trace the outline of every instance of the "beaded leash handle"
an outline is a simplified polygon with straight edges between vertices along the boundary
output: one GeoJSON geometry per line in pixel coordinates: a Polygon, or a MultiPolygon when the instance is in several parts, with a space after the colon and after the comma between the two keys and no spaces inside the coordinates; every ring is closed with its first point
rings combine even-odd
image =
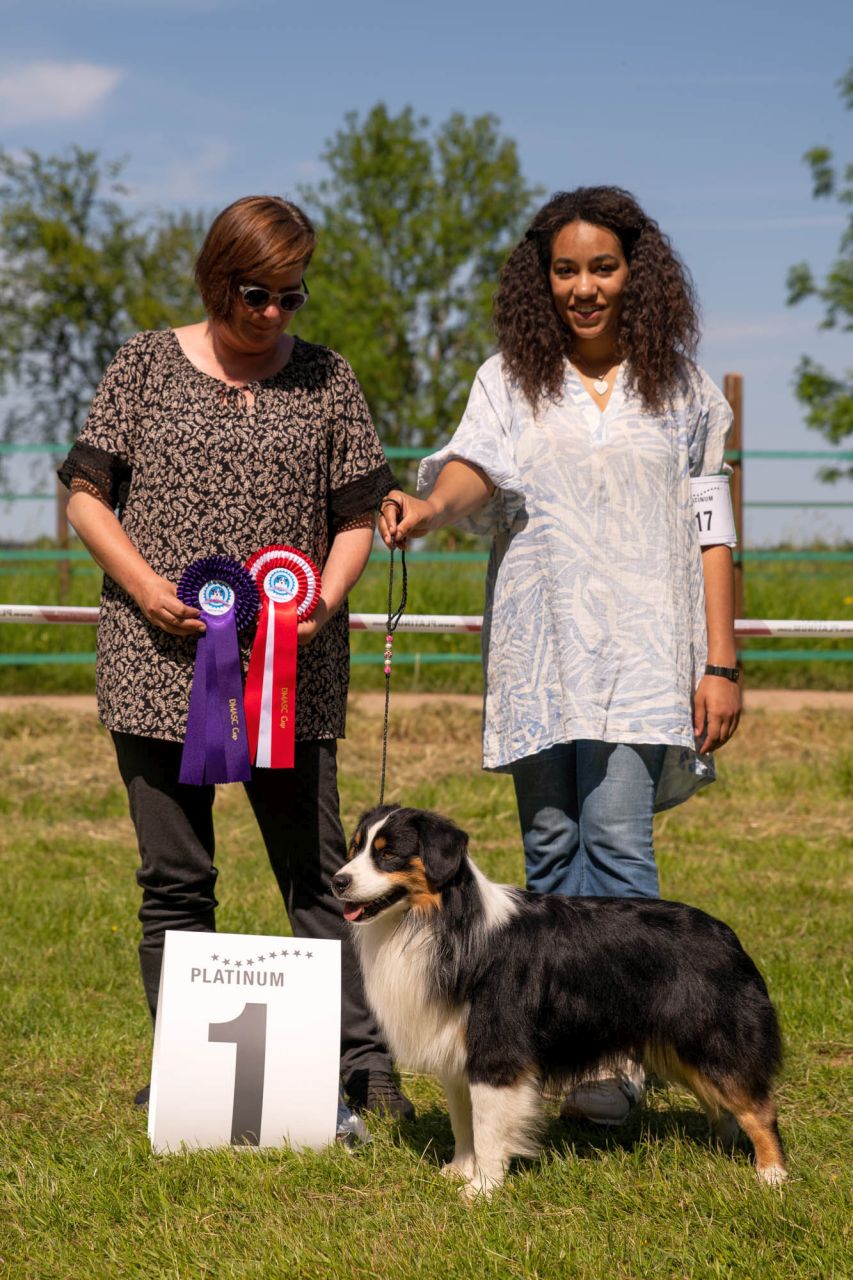
{"type": "MultiPolygon", "coordinates": [[[[395,549],[393,545],[390,549],[388,603],[384,657],[385,695],[382,757],[379,801],[379,805],[384,804],[389,720],[390,688],[394,633],[405,610],[407,599],[407,572],[405,554],[405,549],[401,547],[401,560],[402,582],[400,604],[395,612],[393,605],[394,560],[395,549]]],[[[380,506],[386,503],[394,503],[399,517],[403,514],[401,505],[395,499],[385,498],[380,506]]]]}

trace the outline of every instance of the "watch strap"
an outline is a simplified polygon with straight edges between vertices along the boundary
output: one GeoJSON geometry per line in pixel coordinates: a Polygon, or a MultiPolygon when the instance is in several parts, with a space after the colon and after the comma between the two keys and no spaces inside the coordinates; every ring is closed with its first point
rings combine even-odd
{"type": "Polygon", "coordinates": [[[710,664],[706,664],[705,669],[705,674],[722,677],[736,683],[740,680],[741,670],[736,667],[732,668],[710,664]]]}

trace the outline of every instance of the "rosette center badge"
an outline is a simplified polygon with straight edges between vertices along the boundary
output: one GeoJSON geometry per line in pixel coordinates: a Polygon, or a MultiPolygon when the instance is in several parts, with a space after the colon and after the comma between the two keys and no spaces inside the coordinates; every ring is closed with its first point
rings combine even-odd
{"type": "Polygon", "coordinates": [[[263,581],[263,591],[271,599],[277,602],[288,603],[293,600],[299,594],[300,584],[295,574],[290,568],[276,567],[269,571],[263,581]]]}
{"type": "Polygon", "coordinates": [[[236,596],[233,590],[227,583],[213,579],[203,585],[199,593],[199,606],[204,612],[214,616],[221,617],[233,608],[236,596]]]}

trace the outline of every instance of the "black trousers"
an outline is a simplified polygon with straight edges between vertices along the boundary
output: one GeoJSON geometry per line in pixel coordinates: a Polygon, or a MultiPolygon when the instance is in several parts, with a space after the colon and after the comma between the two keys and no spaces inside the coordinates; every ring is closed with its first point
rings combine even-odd
{"type": "MultiPolygon", "coordinates": [[[[390,1058],[364,995],[358,964],[340,906],[330,891],[330,879],[345,861],[346,843],[340,820],[336,760],[336,741],[297,742],[294,769],[252,769],[252,781],[245,785],[295,936],[342,941],[342,998],[341,1071],[345,1082],[355,1069],[390,1070],[390,1058]]],[[[136,879],[142,888],[140,962],[143,982],[151,1013],[156,1014],[165,930],[214,931],[216,911],[213,820],[214,787],[182,785],[178,782],[182,744],[113,731],[120,772],[127,789],[141,860],[136,879]]]]}

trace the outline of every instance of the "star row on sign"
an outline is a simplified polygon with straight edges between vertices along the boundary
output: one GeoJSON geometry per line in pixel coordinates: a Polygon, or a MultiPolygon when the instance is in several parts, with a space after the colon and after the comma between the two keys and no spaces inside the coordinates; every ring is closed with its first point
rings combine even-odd
{"type": "MultiPolygon", "coordinates": [[[[284,950],[280,952],[272,951],[257,957],[257,962],[274,959],[279,957],[286,958],[291,955],[295,957],[303,956],[308,959],[313,958],[313,952],[296,949],[292,951],[284,950]]],[[[231,959],[212,954],[210,960],[228,967],[231,963],[231,959]]],[[[234,967],[239,968],[244,965],[253,966],[256,962],[252,957],[245,960],[234,960],[234,967]]]]}

